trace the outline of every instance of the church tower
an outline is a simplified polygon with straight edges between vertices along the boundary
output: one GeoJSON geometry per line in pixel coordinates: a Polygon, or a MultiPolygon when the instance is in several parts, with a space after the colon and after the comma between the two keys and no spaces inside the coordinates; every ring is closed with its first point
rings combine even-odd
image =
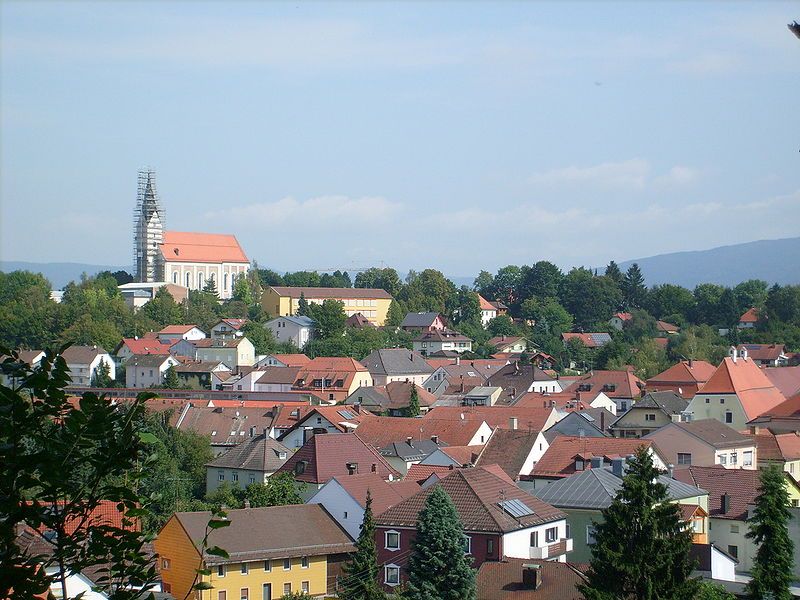
{"type": "Polygon", "coordinates": [[[163,280],[163,263],[159,246],[163,241],[163,234],[165,223],[165,215],[160,203],[156,190],[154,170],[147,169],[138,172],[138,188],[136,208],[134,214],[134,277],[136,282],[154,282],[163,280]]]}

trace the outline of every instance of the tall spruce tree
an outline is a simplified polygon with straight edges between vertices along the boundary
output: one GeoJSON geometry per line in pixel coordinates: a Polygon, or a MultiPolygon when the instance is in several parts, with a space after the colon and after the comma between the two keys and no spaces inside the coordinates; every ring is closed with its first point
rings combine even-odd
{"type": "Polygon", "coordinates": [[[356,550],[344,566],[344,572],[345,576],[342,580],[338,596],[343,600],[384,600],[386,596],[378,584],[378,573],[377,552],[375,540],[375,525],[372,510],[372,497],[368,489],[366,499],[365,510],[359,536],[356,545],[356,550]]]}
{"type": "Polygon", "coordinates": [[[91,387],[100,388],[106,388],[113,387],[114,382],[110,375],[110,366],[106,363],[104,359],[101,359],[92,376],[90,384],[91,387]]]}
{"type": "Polygon", "coordinates": [[[612,260],[607,266],[605,270],[604,275],[613,281],[617,286],[621,286],[624,276],[616,262],[612,260]]]}
{"type": "Polygon", "coordinates": [[[587,583],[578,587],[587,600],[635,599],[640,600],[688,600],[694,598],[700,581],[689,578],[694,566],[689,556],[693,536],[681,520],[679,506],[669,501],[666,485],[657,480],[659,472],[646,448],[641,445],[630,461],[620,489],[609,507],[603,510],[603,522],[596,525],[595,544],[591,546],[592,559],[587,583]]]}
{"type": "Polygon", "coordinates": [[[297,313],[298,316],[309,316],[310,311],[309,304],[303,292],[301,292],[298,302],[298,306],[297,313]]]}
{"type": "Polygon", "coordinates": [[[165,374],[163,386],[167,389],[179,389],[181,386],[181,382],[178,376],[174,365],[172,365],[166,370],[165,374]]]}
{"type": "Polygon", "coordinates": [[[773,466],[761,472],[759,494],[756,499],[756,507],[749,523],[749,531],[746,536],[753,540],[758,546],[753,568],[751,581],[747,584],[746,591],[751,599],[757,600],[768,598],[776,600],[789,600],[792,596],[789,589],[792,580],[794,544],[788,533],[788,524],[791,519],[788,492],[785,485],[784,474],[778,467],[773,466]]]}
{"type": "Polygon", "coordinates": [[[409,563],[409,580],[407,594],[408,600],[476,600],[476,573],[471,566],[471,561],[464,553],[465,538],[460,520],[451,499],[441,487],[437,486],[432,491],[419,515],[416,527],[417,533],[409,563]]]}
{"type": "Polygon", "coordinates": [[[412,382],[409,403],[406,412],[408,417],[415,417],[419,416],[420,412],[419,396],[416,384],[412,382]]]}
{"type": "Polygon", "coordinates": [[[644,277],[637,263],[633,263],[627,271],[621,283],[621,287],[623,294],[623,301],[625,308],[629,310],[642,307],[646,299],[647,292],[644,277]]]}
{"type": "Polygon", "coordinates": [[[206,282],[202,290],[204,294],[205,293],[213,296],[218,298],[218,291],[216,286],[216,282],[214,277],[209,277],[206,282]]]}

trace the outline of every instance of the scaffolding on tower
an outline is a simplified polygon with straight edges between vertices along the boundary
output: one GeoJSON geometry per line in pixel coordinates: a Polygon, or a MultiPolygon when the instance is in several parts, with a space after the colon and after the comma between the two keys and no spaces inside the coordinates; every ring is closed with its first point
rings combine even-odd
{"type": "Polygon", "coordinates": [[[161,259],[159,246],[163,243],[163,233],[165,225],[165,213],[156,190],[156,179],[154,170],[149,168],[138,171],[137,201],[134,213],[134,253],[133,260],[135,281],[140,282],[154,282],[163,280],[163,263],[161,259]]]}

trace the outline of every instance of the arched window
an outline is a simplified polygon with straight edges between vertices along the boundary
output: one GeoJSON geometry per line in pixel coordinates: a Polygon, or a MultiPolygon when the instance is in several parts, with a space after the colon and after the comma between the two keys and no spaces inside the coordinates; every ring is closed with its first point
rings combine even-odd
{"type": "Polygon", "coordinates": [[[172,278],[173,284],[177,284],[178,280],[178,273],[177,271],[173,271],[173,275],[172,278]]]}
{"type": "Polygon", "coordinates": [[[191,275],[188,271],[185,276],[185,284],[187,288],[191,288],[191,275]]]}
{"type": "Polygon", "coordinates": [[[198,289],[202,289],[204,284],[204,275],[201,271],[197,275],[197,285],[198,289]]]}
{"type": "Polygon", "coordinates": [[[228,289],[228,273],[225,273],[223,276],[223,288],[226,292],[228,289]]]}

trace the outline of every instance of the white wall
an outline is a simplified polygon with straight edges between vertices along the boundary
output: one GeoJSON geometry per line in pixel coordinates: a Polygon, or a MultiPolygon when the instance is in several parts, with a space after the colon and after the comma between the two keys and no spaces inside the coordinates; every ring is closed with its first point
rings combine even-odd
{"type": "Polygon", "coordinates": [[[232,297],[233,289],[233,276],[241,276],[247,273],[250,264],[238,263],[194,263],[175,261],[165,261],[164,277],[166,281],[187,287],[192,290],[200,290],[210,278],[214,277],[219,298],[224,300],[232,297]],[[201,275],[202,283],[198,286],[198,280],[201,275]]]}
{"type": "Polygon", "coordinates": [[[711,574],[713,579],[728,581],[735,581],[735,562],[731,560],[728,556],[719,551],[716,547],[712,546],[711,551],[711,574]]]}
{"type": "MultiPolygon", "coordinates": [[[[516,558],[530,559],[530,541],[531,533],[538,532],[538,547],[542,547],[547,545],[545,534],[546,529],[554,527],[558,529],[557,539],[554,543],[566,538],[566,518],[553,522],[508,533],[503,536],[503,553],[505,557],[516,558]]],[[[561,563],[566,559],[562,558],[561,563]]]]}
{"type": "Polygon", "coordinates": [[[311,429],[320,428],[324,428],[331,434],[340,433],[339,429],[323,416],[315,414],[301,423],[299,423],[297,428],[290,432],[281,442],[288,448],[299,448],[303,446],[304,442],[304,430],[307,428],[311,429]]]}
{"type": "Polygon", "coordinates": [[[364,510],[336,480],[332,479],[316,492],[317,493],[306,502],[310,504],[321,504],[330,514],[347,532],[353,539],[357,539],[360,533],[360,527],[363,521],[364,510]]]}
{"type": "Polygon", "coordinates": [[[160,367],[140,366],[135,366],[130,363],[126,365],[125,373],[126,387],[131,388],[149,388],[161,385],[163,381],[164,374],[170,366],[180,364],[177,360],[170,356],[165,361],[160,367]]]}

